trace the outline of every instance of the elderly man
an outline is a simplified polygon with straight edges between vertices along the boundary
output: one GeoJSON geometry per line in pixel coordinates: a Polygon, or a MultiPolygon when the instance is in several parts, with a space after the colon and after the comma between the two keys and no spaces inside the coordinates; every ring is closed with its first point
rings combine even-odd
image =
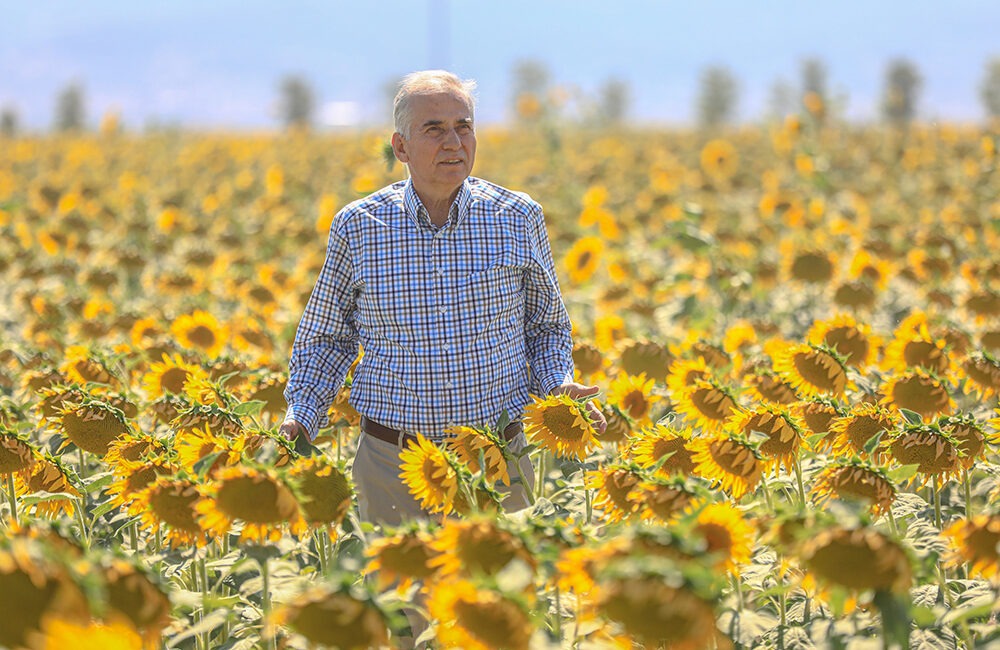
{"type": "MultiPolygon", "coordinates": [[[[399,477],[399,454],[417,432],[434,441],[444,440],[451,425],[495,425],[506,410],[513,422],[501,433],[514,453],[527,445],[519,420],[532,394],[566,394],[579,400],[596,395],[598,388],[573,382],[571,324],[560,294],[541,207],[527,196],[471,176],[476,153],[473,84],[445,71],[422,71],[406,76],[394,101],[394,156],[408,167],[409,179],[393,184],[345,207],[333,220],[324,264],[298,327],[291,358],[286,397],[289,407],[280,431],[290,441],[301,435],[314,438],[361,345],[365,353],[353,376],[351,403],[362,416],[360,441],[352,468],[362,520],[392,525],[424,514],[399,477]]],[[[508,511],[524,507],[531,486],[515,484],[503,503],[508,511]]],[[[587,410],[600,431],[605,420],[592,401],[587,410]]],[[[521,466],[529,484],[535,479],[525,457],[521,466]]]]}

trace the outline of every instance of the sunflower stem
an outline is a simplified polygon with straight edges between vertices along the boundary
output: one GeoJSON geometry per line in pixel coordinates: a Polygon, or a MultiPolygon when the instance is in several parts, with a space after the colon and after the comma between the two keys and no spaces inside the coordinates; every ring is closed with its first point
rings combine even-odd
{"type": "MultiPolygon", "coordinates": [[[[202,597],[202,614],[203,620],[208,614],[206,604],[210,590],[208,581],[208,577],[206,555],[201,555],[198,561],[197,566],[201,577],[202,597]]],[[[202,633],[202,639],[205,650],[211,649],[211,634],[209,630],[202,633]]]]}
{"type": "Polygon", "coordinates": [[[542,449],[539,455],[537,477],[537,498],[544,498],[546,463],[546,457],[547,453],[545,449],[542,449]]]}
{"type": "Polygon", "coordinates": [[[894,535],[897,536],[899,535],[899,528],[896,521],[893,513],[891,503],[887,509],[886,507],[886,512],[888,516],[889,521],[891,530],[894,535]]]}
{"type": "Polygon", "coordinates": [[[560,645],[562,645],[562,641],[563,637],[562,632],[562,614],[559,588],[557,583],[555,587],[555,610],[554,614],[555,618],[555,632],[560,645]]]}
{"type": "Polygon", "coordinates": [[[320,570],[322,575],[326,575],[327,571],[326,543],[323,537],[323,532],[319,530],[315,530],[313,536],[320,564],[320,570]]]}
{"type": "Polygon", "coordinates": [[[762,472],[761,477],[761,486],[767,507],[771,514],[775,513],[774,505],[773,504],[770,493],[767,483],[766,477],[762,472]]]}
{"type": "Polygon", "coordinates": [[[90,546],[89,533],[86,523],[85,508],[85,500],[81,497],[78,501],[75,509],[75,513],[78,518],[78,522],[81,533],[81,541],[84,547],[84,550],[89,550],[90,546]]]}
{"type": "MultiPolygon", "coordinates": [[[[516,470],[523,490],[529,502],[533,506],[535,503],[535,499],[533,487],[529,485],[520,464],[520,458],[514,457],[513,462],[516,470]]],[[[509,456],[507,459],[508,465],[512,464],[509,456]]],[[[505,456],[507,453],[505,449],[505,456]]]]}
{"type": "Polygon", "coordinates": [[[941,504],[940,495],[940,487],[938,483],[938,478],[936,474],[932,480],[931,486],[933,498],[935,520],[935,524],[939,532],[942,528],[941,504]]]}
{"type": "Polygon", "coordinates": [[[336,458],[338,466],[342,459],[342,427],[337,425],[336,432],[336,441],[337,453],[336,458]]]}
{"type": "Polygon", "coordinates": [[[14,524],[18,525],[18,512],[16,492],[15,491],[12,473],[8,473],[6,479],[7,487],[6,491],[10,506],[11,512],[11,517],[14,524]]]}
{"type": "Polygon", "coordinates": [[[801,507],[804,511],[806,508],[806,499],[800,459],[796,455],[794,466],[794,471],[796,478],[797,486],[801,507]]]}
{"type": "MultiPolygon", "coordinates": [[[[259,562],[261,572],[262,584],[262,591],[261,602],[263,614],[261,628],[261,636],[263,636],[267,625],[271,610],[270,587],[268,561],[265,557],[259,560],[259,562]]],[[[272,650],[276,650],[276,638],[272,636],[268,640],[267,647],[272,650]]]]}
{"type": "Polygon", "coordinates": [[[592,493],[590,488],[584,487],[585,500],[586,510],[586,518],[585,522],[588,526],[591,522],[592,518],[593,505],[592,500],[592,493]]]}
{"type": "Polygon", "coordinates": [[[137,528],[138,524],[137,520],[133,520],[128,527],[129,531],[130,542],[133,553],[138,553],[138,533],[137,528]]]}
{"type": "Polygon", "coordinates": [[[969,469],[966,467],[963,472],[963,483],[965,502],[965,511],[966,519],[971,519],[973,515],[973,510],[971,492],[971,487],[969,475],[969,469]]]}
{"type": "Polygon", "coordinates": [[[744,608],[742,589],[741,584],[741,579],[739,575],[734,573],[735,574],[731,574],[732,581],[737,598],[737,611],[742,612],[744,608]]]}

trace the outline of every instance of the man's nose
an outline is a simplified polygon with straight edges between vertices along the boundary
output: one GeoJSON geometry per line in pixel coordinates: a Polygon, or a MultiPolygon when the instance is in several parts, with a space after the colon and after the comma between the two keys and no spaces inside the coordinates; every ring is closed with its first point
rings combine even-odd
{"type": "Polygon", "coordinates": [[[444,136],[444,147],[449,148],[458,149],[461,145],[461,138],[456,129],[449,129],[444,136]]]}

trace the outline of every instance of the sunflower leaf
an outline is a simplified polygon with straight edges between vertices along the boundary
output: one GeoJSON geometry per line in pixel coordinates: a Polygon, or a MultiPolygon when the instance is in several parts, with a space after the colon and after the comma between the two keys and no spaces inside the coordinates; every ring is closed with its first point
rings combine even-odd
{"type": "Polygon", "coordinates": [[[870,456],[875,452],[881,442],[882,437],[887,432],[884,428],[873,436],[865,443],[864,448],[865,453],[870,456]]]}
{"type": "Polygon", "coordinates": [[[908,424],[919,424],[923,421],[921,415],[911,410],[903,408],[899,408],[900,412],[908,424]]]}
{"type": "Polygon", "coordinates": [[[259,414],[267,403],[261,400],[253,400],[239,404],[233,409],[233,413],[238,416],[255,416],[259,414]]]}
{"type": "Polygon", "coordinates": [[[101,489],[109,485],[114,481],[114,475],[110,472],[104,472],[94,475],[89,481],[85,483],[85,488],[88,493],[92,493],[101,489]]]}
{"type": "Polygon", "coordinates": [[[194,473],[200,478],[205,478],[215,462],[224,452],[220,451],[216,452],[210,453],[198,460],[193,466],[194,473]]]}
{"type": "Polygon", "coordinates": [[[919,463],[915,464],[911,464],[893,468],[888,471],[888,476],[890,480],[897,484],[907,481],[914,477],[917,473],[919,467],[919,463]]]}

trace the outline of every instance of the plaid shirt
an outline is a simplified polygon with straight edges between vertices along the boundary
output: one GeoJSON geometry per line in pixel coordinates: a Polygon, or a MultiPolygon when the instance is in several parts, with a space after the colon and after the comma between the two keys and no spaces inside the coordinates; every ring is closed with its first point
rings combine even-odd
{"type": "Polygon", "coordinates": [[[289,406],[286,419],[301,423],[312,439],[327,421],[326,415],[361,345],[365,353],[353,374],[350,402],[358,412],[383,425],[440,439],[449,425],[495,425],[504,409],[516,420],[531,400],[529,393],[544,394],[573,377],[571,323],[562,300],[540,205],[527,196],[470,176],[461,186],[444,227],[433,226],[410,181],[399,181],[344,208],[333,221],[325,261],[297,330],[290,363],[290,375],[285,395],[289,406]]]}

